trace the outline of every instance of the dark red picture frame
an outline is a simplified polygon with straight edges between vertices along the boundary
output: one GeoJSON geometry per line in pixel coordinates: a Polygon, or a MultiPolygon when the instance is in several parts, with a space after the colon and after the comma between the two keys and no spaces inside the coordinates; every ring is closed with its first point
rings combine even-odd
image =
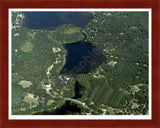
{"type": "Polygon", "coordinates": [[[103,127],[103,128],[110,127],[116,127],[122,128],[126,127],[159,128],[160,126],[160,82],[160,60],[159,56],[160,52],[159,53],[160,34],[158,30],[160,30],[160,24],[159,26],[160,20],[159,18],[160,14],[160,0],[136,0],[132,1],[126,0],[82,0],[51,0],[53,1],[46,0],[40,1],[42,0],[34,0],[30,1],[26,0],[16,0],[12,1],[8,0],[0,0],[0,128],[26,128],[31,127],[36,128],[54,128],[52,127],[59,128],[87,128],[94,127],[98,128],[103,127]],[[8,14],[9,8],[148,8],[152,9],[152,119],[150,120],[8,120],[8,85],[9,84],[8,79],[8,45],[9,40],[8,33],[8,14]]]}

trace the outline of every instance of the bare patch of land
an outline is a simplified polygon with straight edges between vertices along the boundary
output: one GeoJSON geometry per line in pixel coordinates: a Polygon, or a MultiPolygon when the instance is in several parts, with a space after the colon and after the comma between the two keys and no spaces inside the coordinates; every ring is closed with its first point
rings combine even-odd
{"type": "Polygon", "coordinates": [[[33,103],[37,103],[38,101],[38,97],[39,99],[38,95],[35,99],[34,96],[34,94],[30,93],[26,93],[28,94],[24,97],[23,101],[29,104],[30,104],[30,109],[33,107],[35,107],[36,105],[33,106],[32,104],[33,103]]]}
{"type": "Polygon", "coordinates": [[[30,42],[26,42],[25,44],[21,45],[21,50],[24,52],[29,52],[33,50],[33,44],[30,42]]]}
{"type": "Polygon", "coordinates": [[[65,30],[65,32],[63,33],[68,34],[72,34],[76,32],[78,32],[82,29],[79,27],[74,27],[76,28],[72,28],[65,30]]]}
{"type": "Polygon", "coordinates": [[[24,80],[21,80],[18,84],[22,85],[23,88],[26,88],[31,86],[32,84],[32,82],[24,80]]]}

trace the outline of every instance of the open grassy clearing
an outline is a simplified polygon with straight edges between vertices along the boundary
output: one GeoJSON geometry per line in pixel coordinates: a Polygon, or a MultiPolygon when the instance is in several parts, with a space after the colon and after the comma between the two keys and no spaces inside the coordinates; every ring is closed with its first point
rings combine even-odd
{"type": "Polygon", "coordinates": [[[28,94],[24,97],[23,101],[29,104],[30,104],[30,110],[32,107],[32,103],[34,103],[38,102],[38,99],[39,97],[34,98],[34,94],[30,93],[26,93],[28,94]]]}
{"type": "Polygon", "coordinates": [[[24,52],[31,52],[33,49],[33,44],[30,42],[26,42],[25,44],[21,45],[21,50],[24,52]]]}
{"type": "Polygon", "coordinates": [[[76,32],[80,32],[81,28],[77,27],[73,28],[71,28],[64,31],[65,34],[72,34],[76,32]]]}
{"type": "Polygon", "coordinates": [[[24,80],[21,80],[18,84],[22,85],[23,88],[26,88],[31,86],[32,84],[32,82],[24,80]]]}
{"type": "Polygon", "coordinates": [[[104,100],[105,103],[113,107],[116,107],[119,103],[121,99],[124,95],[124,93],[120,91],[116,90],[114,90],[114,91],[110,97],[109,98],[108,102],[107,102],[104,100]]]}
{"type": "Polygon", "coordinates": [[[103,90],[102,94],[104,102],[105,103],[107,104],[114,90],[114,88],[113,90],[110,86],[108,89],[109,90],[103,90]]]}
{"type": "Polygon", "coordinates": [[[100,104],[103,100],[103,95],[102,94],[103,90],[107,90],[108,89],[103,86],[101,86],[98,90],[97,94],[94,96],[94,99],[95,103],[100,104]]]}
{"type": "Polygon", "coordinates": [[[89,98],[90,101],[93,101],[97,104],[106,104],[114,107],[119,104],[120,101],[124,94],[122,91],[116,90],[111,87],[105,86],[96,86],[93,90],[89,98]]]}

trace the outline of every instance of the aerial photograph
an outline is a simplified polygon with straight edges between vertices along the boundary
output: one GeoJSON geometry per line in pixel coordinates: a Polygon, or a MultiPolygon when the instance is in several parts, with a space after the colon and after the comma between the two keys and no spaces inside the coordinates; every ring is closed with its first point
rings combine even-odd
{"type": "Polygon", "coordinates": [[[11,11],[11,84],[11,114],[14,115],[94,115],[149,115],[149,11],[42,11],[23,11],[11,11]]]}

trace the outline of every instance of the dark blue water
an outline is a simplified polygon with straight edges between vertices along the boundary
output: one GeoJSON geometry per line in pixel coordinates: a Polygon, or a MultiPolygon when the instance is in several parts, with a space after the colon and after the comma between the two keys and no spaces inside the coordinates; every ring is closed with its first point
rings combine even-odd
{"type": "Polygon", "coordinates": [[[66,63],[60,74],[69,74],[73,75],[83,73],[87,73],[107,60],[106,59],[103,55],[101,55],[99,50],[83,40],[83,41],[71,44],[67,44],[63,46],[67,49],[66,63]]]}
{"type": "Polygon", "coordinates": [[[81,108],[79,108],[77,104],[71,103],[70,101],[66,101],[65,104],[64,104],[60,107],[55,110],[56,111],[50,111],[52,110],[48,111],[44,111],[33,114],[35,115],[73,115],[77,114],[75,115],[79,114],[80,115],[82,111],[81,108]]]}
{"type": "Polygon", "coordinates": [[[88,23],[93,17],[94,16],[89,13],[85,12],[23,12],[25,15],[24,26],[28,28],[35,29],[53,29],[64,24],[72,24],[79,27],[83,27],[87,25],[88,23]]]}

